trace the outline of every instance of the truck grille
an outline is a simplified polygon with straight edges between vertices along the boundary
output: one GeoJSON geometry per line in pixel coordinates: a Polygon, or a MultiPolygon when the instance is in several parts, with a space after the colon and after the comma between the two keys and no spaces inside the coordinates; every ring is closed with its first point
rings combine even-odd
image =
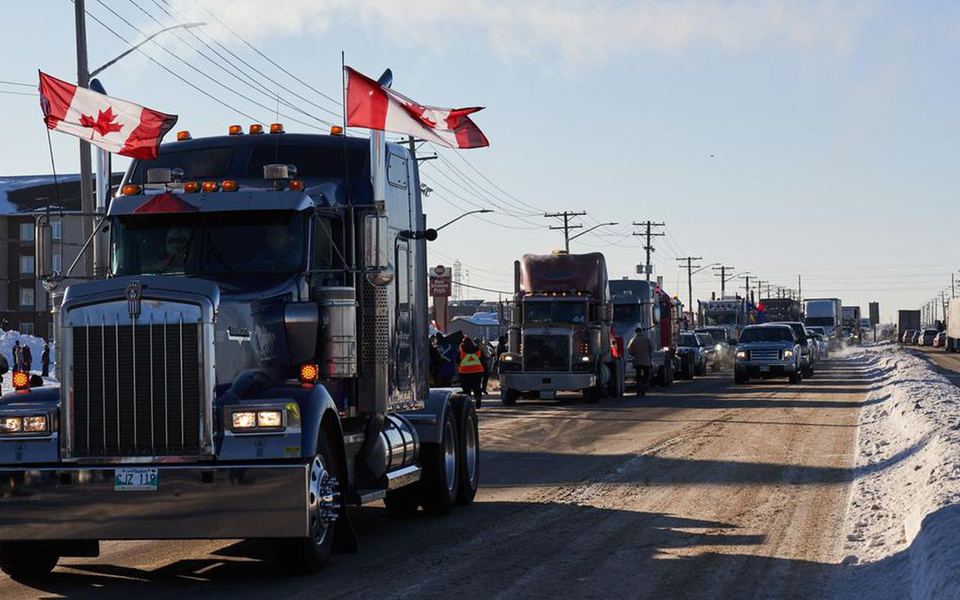
{"type": "Polygon", "coordinates": [[[201,450],[201,415],[202,397],[200,379],[200,325],[179,323],[178,324],[92,325],[73,328],[73,404],[72,411],[74,438],[73,455],[79,457],[197,455],[201,450]]]}
{"type": "Polygon", "coordinates": [[[750,350],[750,359],[757,361],[780,361],[780,350],[776,349],[759,349],[759,350],[750,350]]]}
{"type": "Polygon", "coordinates": [[[570,371],[570,341],[568,336],[558,335],[528,335],[523,337],[523,346],[522,351],[525,371],[570,371]]]}

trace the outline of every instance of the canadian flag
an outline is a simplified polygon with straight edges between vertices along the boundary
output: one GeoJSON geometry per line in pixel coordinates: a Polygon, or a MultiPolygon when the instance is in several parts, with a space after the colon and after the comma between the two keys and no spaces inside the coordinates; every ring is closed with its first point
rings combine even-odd
{"type": "Polygon", "coordinates": [[[124,100],[116,99],[57,79],[41,72],[39,85],[41,107],[46,125],[50,129],[74,135],[110,152],[134,158],[153,159],[157,157],[159,145],[164,135],[176,124],[178,117],[149,109],[124,100]]]}
{"type": "Polygon", "coordinates": [[[449,109],[422,105],[346,66],[347,125],[406,134],[451,148],[470,148],[485,147],[489,145],[487,138],[468,115],[480,111],[482,107],[449,109]]]}

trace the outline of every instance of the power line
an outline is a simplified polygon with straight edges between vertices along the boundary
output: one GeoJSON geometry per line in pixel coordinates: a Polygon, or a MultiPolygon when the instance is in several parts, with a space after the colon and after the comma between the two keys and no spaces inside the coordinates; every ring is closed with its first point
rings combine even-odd
{"type": "Polygon", "coordinates": [[[544,218],[563,218],[563,226],[550,226],[549,229],[554,230],[561,230],[564,232],[565,250],[569,254],[569,231],[572,229],[578,229],[584,226],[581,224],[577,224],[571,225],[569,219],[572,217],[587,215],[585,212],[578,212],[564,211],[560,213],[544,213],[544,218]]]}
{"type": "Polygon", "coordinates": [[[10,81],[6,80],[0,80],[0,84],[18,86],[36,88],[37,84],[26,83],[10,81]]]}

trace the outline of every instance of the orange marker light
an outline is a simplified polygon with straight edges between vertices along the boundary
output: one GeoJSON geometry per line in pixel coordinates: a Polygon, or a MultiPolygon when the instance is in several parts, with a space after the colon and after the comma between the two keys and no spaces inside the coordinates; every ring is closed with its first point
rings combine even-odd
{"type": "Polygon", "coordinates": [[[307,363],[300,366],[300,380],[304,383],[314,383],[318,381],[319,377],[319,367],[315,364],[307,363]]]}
{"type": "Polygon", "coordinates": [[[181,131],[177,132],[177,141],[183,141],[192,139],[190,132],[186,130],[181,131]]]}
{"type": "Polygon", "coordinates": [[[15,389],[19,390],[28,389],[29,387],[30,377],[27,372],[19,371],[14,371],[12,381],[15,389]]]}
{"type": "Polygon", "coordinates": [[[141,193],[141,189],[139,185],[131,184],[125,184],[121,189],[121,195],[129,196],[130,195],[138,195],[141,193]]]}
{"type": "Polygon", "coordinates": [[[186,193],[195,193],[199,191],[200,187],[199,182],[185,182],[183,185],[183,191],[186,193]]]}
{"type": "Polygon", "coordinates": [[[231,135],[242,135],[243,133],[242,126],[240,125],[230,125],[228,131],[230,136],[231,135]]]}
{"type": "Polygon", "coordinates": [[[330,130],[330,135],[335,136],[342,136],[344,135],[344,131],[342,127],[341,126],[333,125],[330,130]]]}
{"type": "Polygon", "coordinates": [[[249,129],[249,133],[254,135],[257,134],[262,134],[263,132],[263,125],[261,124],[251,124],[249,129]]]}
{"type": "Polygon", "coordinates": [[[304,191],[304,182],[301,180],[291,180],[289,183],[289,189],[292,191],[304,191]]]}
{"type": "Polygon", "coordinates": [[[221,190],[225,192],[233,192],[237,191],[238,187],[238,183],[234,180],[224,180],[221,185],[221,190]]]}
{"type": "Polygon", "coordinates": [[[277,134],[284,133],[284,126],[280,123],[274,123],[270,125],[270,134],[277,134]]]}
{"type": "Polygon", "coordinates": [[[202,192],[207,193],[216,192],[219,188],[218,182],[214,181],[204,181],[202,184],[202,192]]]}

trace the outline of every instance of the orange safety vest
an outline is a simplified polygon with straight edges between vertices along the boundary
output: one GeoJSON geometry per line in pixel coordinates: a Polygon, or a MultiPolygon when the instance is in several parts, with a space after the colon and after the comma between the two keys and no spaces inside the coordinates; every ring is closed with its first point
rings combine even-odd
{"type": "Polygon", "coordinates": [[[460,363],[458,367],[459,374],[484,373],[484,367],[480,359],[480,352],[470,353],[465,353],[462,349],[460,352],[460,363]]]}

